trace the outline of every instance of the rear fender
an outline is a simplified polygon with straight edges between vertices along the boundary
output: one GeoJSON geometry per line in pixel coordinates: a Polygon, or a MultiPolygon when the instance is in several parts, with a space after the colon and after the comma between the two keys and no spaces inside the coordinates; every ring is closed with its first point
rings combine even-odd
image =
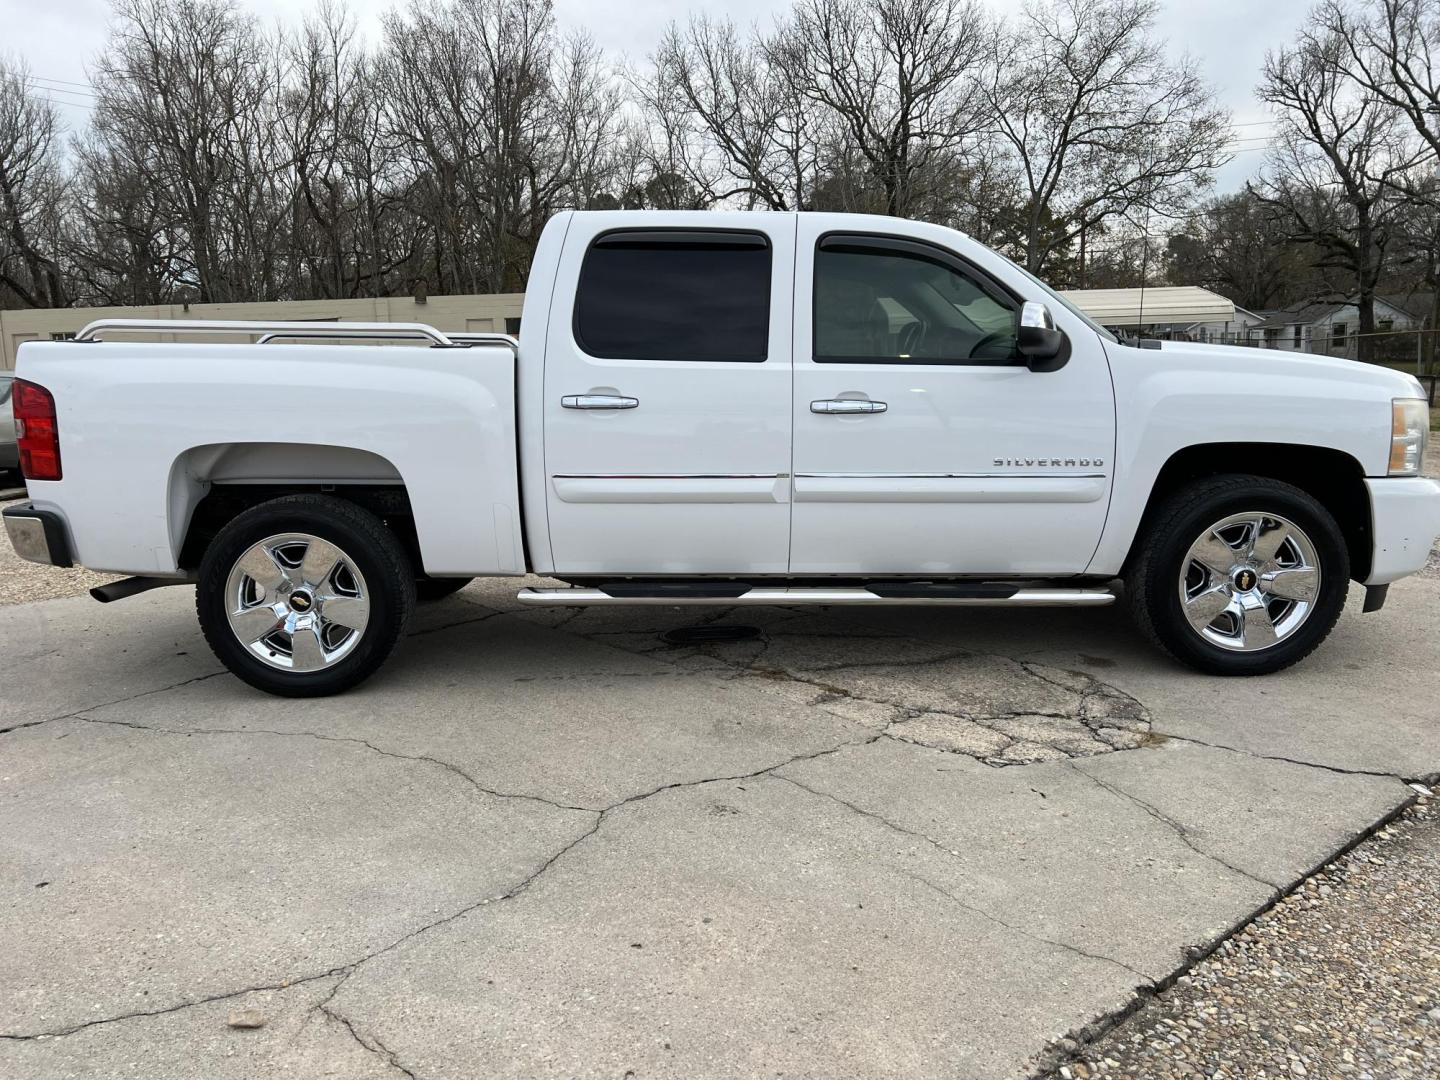
{"type": "Polygon", "coordinates": [[[422,569],[432,575],[522,574],[514,399],[515,359],[509,348],[435,349],[401,346],[283,344],[253,345],[112,342],[79,344],[37,342],[21,351],[22,374],[48,387],[56,398],[65,473],[63,481],[33,484],[31,498],[65,517],[81,566],[141,576],[175,574],[190,519],[200,500],[216,484],[312,485],[402,484],[413,512],[422,569]]]}

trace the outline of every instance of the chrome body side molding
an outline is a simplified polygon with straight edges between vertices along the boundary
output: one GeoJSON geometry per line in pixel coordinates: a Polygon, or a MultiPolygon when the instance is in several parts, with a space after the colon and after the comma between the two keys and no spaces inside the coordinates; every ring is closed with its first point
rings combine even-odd
{"type": "Polygon", "coordinates": [[[794,501],[798,503],[1035,503],[1049,505],[1064,503],[1094,503],[1105,497],[1108,481],[1104,474],[1085,473],[1023,474],[991,473],[959,474],[929,474],[797,473],[794,482],[794,501]]]}
{"type": "Polygon", "coordinates": [[[556,474],[550,480],[558,501],[569,504],[706,504],[785,503],[789,498],[789,477],[778,474],[556,474]]]}

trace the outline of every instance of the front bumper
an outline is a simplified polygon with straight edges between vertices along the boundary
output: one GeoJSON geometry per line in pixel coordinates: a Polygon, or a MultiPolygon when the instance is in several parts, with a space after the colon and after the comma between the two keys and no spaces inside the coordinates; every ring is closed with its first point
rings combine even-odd
{"type": "Polygon", "coordinates": [[[64,523],[59,514],[53,511],[35,509],[32,503],[25,502],[5,509],[1,513],[9,539],[17,555],[31,562],[66,567],[74,566],[64,523]]]}
{"type": "Polygon", "coordinates": [[[1368,586],[1387,584],[1422,569],[1428,560],[1434,541],[1440,534],[1440,483],[1432,479],[1420,477],[1367,478],[1372,516],[1373,552],[1370,573],[1362,583],[1368,586]]]}

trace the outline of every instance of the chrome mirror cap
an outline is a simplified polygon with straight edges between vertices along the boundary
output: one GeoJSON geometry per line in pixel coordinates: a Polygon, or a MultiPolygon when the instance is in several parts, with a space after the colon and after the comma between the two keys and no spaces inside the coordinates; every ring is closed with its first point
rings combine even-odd
{"type": "Polygon", "coordinates": [[[1044,303],[1037,301],[1027,301],[1022,305],[1019,326],[1051,330],[1056,328],[1053,318],[1048,308],[1044,303]]]}
{"type": "Polygon", "coordinates": [[[1025,301],[1022,307],[1016,334],[1016,349],[1032,372],[1050,372],[1058,370],[1066,364],[1070,355],[1069,341],[1064,332],[1057,328],[1047,305],[1037,301],[1025,301]]]}

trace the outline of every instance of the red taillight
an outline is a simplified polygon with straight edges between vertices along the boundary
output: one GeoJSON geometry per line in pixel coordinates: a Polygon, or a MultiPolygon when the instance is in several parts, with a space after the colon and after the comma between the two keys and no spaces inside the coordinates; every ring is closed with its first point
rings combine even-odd
{"type": "Polygon", "coordinates": [[[18,378],[14,383],[12,398],[21,472],[27,480],[59,481],[62,477],[58,429],[54,398],[45,387],[18,378]]]}

